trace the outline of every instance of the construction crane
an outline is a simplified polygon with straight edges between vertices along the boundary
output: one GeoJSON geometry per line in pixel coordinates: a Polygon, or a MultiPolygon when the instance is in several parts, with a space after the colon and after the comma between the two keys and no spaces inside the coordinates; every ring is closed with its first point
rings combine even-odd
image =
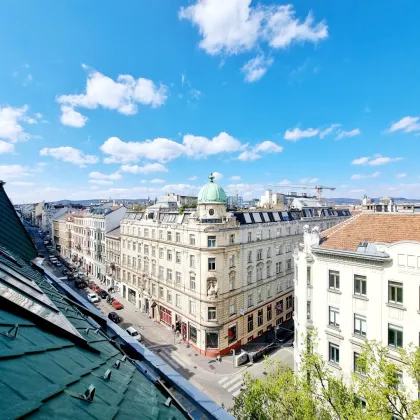
{"type": "Polygon", "coordinates": [[[337,188],[333,187],[330,187],[318,185],[293,185],[273,184],[267,184],[270,186],[285,188],[292,189],[297,189],[295,188],[302,189],[313,189],[317,191],[317,196],[318,200],[322,200],[322,191],[324,190],[328,190],[333,191],[337,188]]]}

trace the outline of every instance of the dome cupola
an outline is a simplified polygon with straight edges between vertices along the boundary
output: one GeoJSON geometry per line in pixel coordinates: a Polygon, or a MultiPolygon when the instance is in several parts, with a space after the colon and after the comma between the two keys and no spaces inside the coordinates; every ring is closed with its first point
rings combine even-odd
{"type": "Polygon", "coordinates": [[[222,204],[226,204],[227,198],[226,194],[222,187],[215,183],[213,173],[211,173],[209,177],[209,182],[201,188],[198,197],[198,204],[208,204],[213,203],[222,204]]]}

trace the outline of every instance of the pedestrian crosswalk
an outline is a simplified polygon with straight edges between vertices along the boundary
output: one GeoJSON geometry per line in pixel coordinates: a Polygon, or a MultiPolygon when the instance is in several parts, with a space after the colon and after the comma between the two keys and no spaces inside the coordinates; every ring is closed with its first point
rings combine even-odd
{"type": "Polygon", "coordinates": [[[241,388],[243,384],[242,375],[237,375],[233,377],[227,376],[218,381],[218,382],[222,387],[226,389],[227,392],[231,393],[233,397],[236,397],[241,392],[241,388]]]}

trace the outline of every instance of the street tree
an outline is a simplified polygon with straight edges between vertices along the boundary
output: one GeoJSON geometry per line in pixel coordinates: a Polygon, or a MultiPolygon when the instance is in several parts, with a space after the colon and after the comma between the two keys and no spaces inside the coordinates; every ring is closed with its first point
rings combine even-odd
{"type": "Polygon", "coordinates": [[[420,419],[420,403],[415,394],[402,385],[402,375],[417,387],[420,383],[420,348],[412,345],[398,351],[392,351],[375,341],[367,341],[356,361],[355,372],[349,377],[344,377],[332,371],[328,363],[316,351],[316,333],[307,338],[308,347],[301,352],[300,368],[298,373],[280,362],[272,362],[269,358],[265,360],[266,378],[255,378],[248,374],[244,375],[244,389],[234,400],[234,404],[230,411],[239,420],[304,420],[308,419],[331,420],[356,420],[399,419],[409,420],[420,419]]]}

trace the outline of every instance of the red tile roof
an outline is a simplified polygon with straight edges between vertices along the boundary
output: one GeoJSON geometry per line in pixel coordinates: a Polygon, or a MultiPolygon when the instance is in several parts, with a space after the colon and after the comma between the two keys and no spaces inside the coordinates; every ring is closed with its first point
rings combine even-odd
{"type": "Polygon", "coordinates": [[[420,214],[377,213],[373,214],[361,213],[321,233],[323,240],[321,244],[321,248],[354,251],[355,252],[360,242],[385,243],[390,243],[408,240],[420,242],[420,214]]]}

